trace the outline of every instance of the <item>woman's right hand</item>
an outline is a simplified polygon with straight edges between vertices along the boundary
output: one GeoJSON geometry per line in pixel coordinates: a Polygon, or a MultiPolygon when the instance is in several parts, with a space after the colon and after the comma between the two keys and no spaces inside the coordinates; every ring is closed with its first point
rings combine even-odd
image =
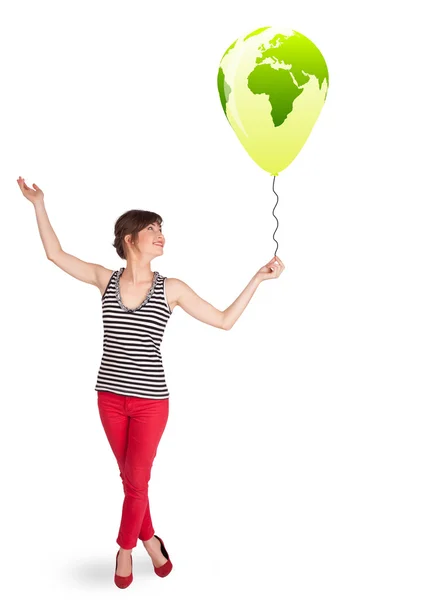
{"type": "Polygon", "coordinates": [[[43,191],[35,184],[33,184],[34,189],[27,186],[24,179],[20,176],[17,181],[20,188],[24,196],[34,205],[35,203],[43,201],[44,197],[43,191]]]}

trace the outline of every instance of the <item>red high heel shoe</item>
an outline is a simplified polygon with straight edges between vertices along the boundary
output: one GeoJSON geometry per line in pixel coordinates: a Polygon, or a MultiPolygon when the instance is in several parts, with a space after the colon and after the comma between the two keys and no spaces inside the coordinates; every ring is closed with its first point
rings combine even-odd
{"type": "Polygon", "coordinates": [[[160,541],[161,545],[161,551],[163,555],[167,560],[167,562],[163,565],[159,567],[154,566],[154,570],[157,575],[161,577],[164,577],[168,575],[171,571],[173,567],[173,566],[169,558],[169,556],[162,540],[160,537],[154,534],[154,538],[155,537],[160,541]]]}
{"type": "MultiPolygon", "coordinates": [[[[119,549],[116,556],[116,561],[115,572],[114,581],[118,588],[126,588],[130,585],[133,580],[133,570],[131,571],[130,575],[126,576],[120,576],[116,574],[117,565],[118,561],[119,549]]],[[[133,568],[132,556],[130,556],[131,560],[131,567],[133,568]]]]}

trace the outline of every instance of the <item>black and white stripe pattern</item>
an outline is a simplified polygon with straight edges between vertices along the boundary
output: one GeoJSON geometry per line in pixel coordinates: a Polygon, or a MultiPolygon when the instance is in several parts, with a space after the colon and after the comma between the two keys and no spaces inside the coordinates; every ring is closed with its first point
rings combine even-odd
{"type": "Polygon", "coordinates": [[[165,399],[170,396],[166,383],[160,347],[166,325],[172,313],[168,304],[165,292],[165,278],[155,271],[152,285],[146,297],[140,306],[134,309],[129,309],[122,304],[119,287],[119,278],[124,270],[124,267],[113,272],[102,298],[102,313],[104,334],[103,341],[103,353],[97,377],[95,390],[108,391],[124,395],[153,399],[165,399]]]}

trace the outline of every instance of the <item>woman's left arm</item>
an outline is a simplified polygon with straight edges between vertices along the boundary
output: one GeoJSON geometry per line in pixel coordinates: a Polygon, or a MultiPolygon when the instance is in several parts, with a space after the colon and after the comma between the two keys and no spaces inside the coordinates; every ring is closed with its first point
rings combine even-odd
{"type": "Polygon", "coordinates": [[[277,278],[285,268],[281,260],[275,256],[271,261],[264,266],[253,276],[251,280],[239,296],[228,308],[223,311],[219,310],[198,296],[189,286],[179,279],[173,279],[174,283],[176,302],[184,310],[193,317],[207,324],[226,330],[230,330],[243,312],[251,299],[261,281],[268,279],[277,278]]]}

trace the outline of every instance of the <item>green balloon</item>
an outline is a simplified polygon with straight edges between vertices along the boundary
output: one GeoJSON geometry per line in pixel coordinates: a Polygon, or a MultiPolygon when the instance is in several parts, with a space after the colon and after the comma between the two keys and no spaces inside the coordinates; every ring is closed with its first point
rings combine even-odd
{"type": "Polygon", "coordinates": [[[318,117],[326,99],[329,82],[327,65],[319,49],[306,37],[298,32],[280,27],[262,27],[232,43],[222,57],[218,73],[218,91],[223,109],[229,122],[246,151],[261,168],[276,176],[293,161],[305,143],[318,117]]]}

